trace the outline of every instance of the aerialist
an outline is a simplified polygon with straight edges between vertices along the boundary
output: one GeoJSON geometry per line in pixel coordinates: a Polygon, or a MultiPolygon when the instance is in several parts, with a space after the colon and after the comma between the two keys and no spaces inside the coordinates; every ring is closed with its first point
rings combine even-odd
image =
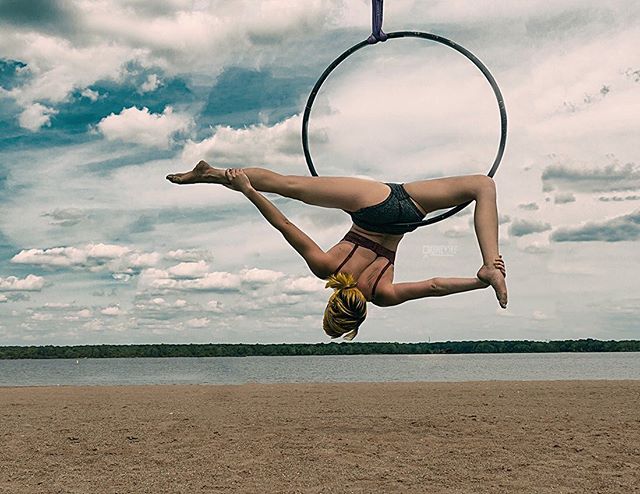
{"type": "Polygon", "coordinates": [[[498,222],[494,179],[484,175],[468,175],[417,181],[403,184],[387,183],[352,177],[315,177],[282,175],[263,168],[217,169],[200,160],[192,171],[168,175],[166,179],[177,184],[211,183],[220,184],[243,193],[258,209],[267,221],[279,231],[293,248],[303,257],[313,274],[327,282],[326,287],[334,289],[324,313],[323,330],[333,338],[353,339],[366,316],[366,303],[371,302],[378,306],[391,306],[415,299],[453,294],[492,286],[502,309],[507,307],[506,270],[498,248],[498,222]],[[416,282],[393,283],[393,266],[398,245],[405,233],[415,230],[416,226],[398,225],[420,221],[430,212],[451,207],[471,200],[475,201],[474,227],[484,263],[473,278],[446,278],[438,277],[416,282]],[[343,239],[325,252],[309,237],[289,220],[261,192],[271,192],[312,205],[343,210],[351,216],[353,224],[343,239]]]}

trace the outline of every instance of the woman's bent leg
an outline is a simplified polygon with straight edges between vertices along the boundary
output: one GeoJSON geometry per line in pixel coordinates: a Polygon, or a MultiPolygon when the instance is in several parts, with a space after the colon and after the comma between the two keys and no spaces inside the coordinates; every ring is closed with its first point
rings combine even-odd
{"type": "Polygon", "coordinates": [[[452,207],[471,200],[475,200],[474,225],[483,260],[483,265],[477,273],[478,278],[493,287],[501,307],[506,308],[507,304],[507,289],[504,275],[492,264],[499,255],[498,236],[498,222],[495,183],[491,178],[483,175],[471,175],[421,181],[405,184],[405,188],[409,194],[415,200],[428,212],[452,207]]]}
{"type": "Polygon", "coordinates": [[[484,264],[491,267],[494,259],[499,255],[498,236],[498,221],[495,183],[490,177],[483,175],[470,175],[466,176],[451,177],[413,182],[405,184],[405,188],[411,197],[415,200],[428,212],[453,207],[468,201],[475,200],[474,225],[484,264]]]}

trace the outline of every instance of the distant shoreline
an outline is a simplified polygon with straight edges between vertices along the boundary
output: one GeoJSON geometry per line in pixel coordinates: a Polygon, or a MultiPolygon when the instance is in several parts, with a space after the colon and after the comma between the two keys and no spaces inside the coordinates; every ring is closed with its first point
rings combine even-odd
{"type": "Polygon", "coordinates": [[[599,340],[588,338],[587,339],[542,341],[524,340],[503,340],[457,341],[409,343],[385,342],[366,342],[301,344],[297,343],[287,344],[147,344],[117,345],[113,344],[62,346],[49,345],[41,346],[0,346],[0,360],[21,359],[136,358],[191,357],[226,357],[271,356],[352,355],[389,355],[450,354],[525,353],[640,352],[640,340],[599,340]]]}

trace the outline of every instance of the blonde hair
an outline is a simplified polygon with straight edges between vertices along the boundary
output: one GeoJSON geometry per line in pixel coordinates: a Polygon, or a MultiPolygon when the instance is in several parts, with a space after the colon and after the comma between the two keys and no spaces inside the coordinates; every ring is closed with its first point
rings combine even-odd
{"type": "Polygon", "coordinates": [[[324,288],[333,288],[334,290],[330,297],[325,310],[323,320],[323,328],[326,334],[334,338],[342,337],[347,340],[351,340],[357,335],[359,327],[365,319],[367,314],[366,298],[362,292],[357,287],[357,282],[353,276],[348,273],[340,272],[340,273],[330,275],[324,288]]]}

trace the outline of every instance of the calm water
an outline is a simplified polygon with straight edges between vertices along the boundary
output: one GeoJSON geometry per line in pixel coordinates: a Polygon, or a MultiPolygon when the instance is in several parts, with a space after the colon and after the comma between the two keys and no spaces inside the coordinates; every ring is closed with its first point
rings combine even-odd
{"type": "Polygon", "coordinates": [[[640,352],[627,353],[492,354],[454,355],[380,355],[344,356],[173,358],[24,360],[0,360],[0,386],[85,385],[195,384],[238,384],[250,382],[269,383],[298,382],[464,381],[501,380],[555,380],[640,379],[640,352]]]}

